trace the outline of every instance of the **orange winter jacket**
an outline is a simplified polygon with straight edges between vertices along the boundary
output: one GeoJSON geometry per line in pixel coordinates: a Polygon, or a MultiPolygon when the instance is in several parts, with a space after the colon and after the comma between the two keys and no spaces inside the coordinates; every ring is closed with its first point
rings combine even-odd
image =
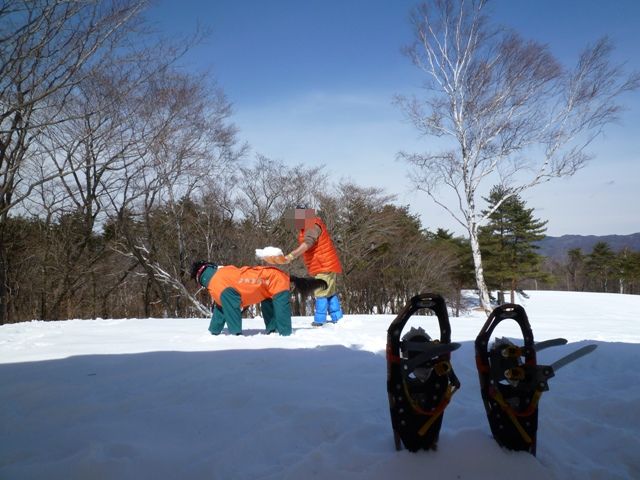
{"type": "MultiPolygon", "coordinates": [[[[320,227],[321,231],[320,237],[314,245],[304,252],[303,259],[307,269],[310,275],[315,275],[319,273],[327,273],[329,272],[342,273],[342,267],[335,247],[324,222],[317,216],[313,222],[320,227]]],[[[298,240],[301,245],[304,241],[304,229],[300,230],[298,240]]]]}
{"type": "Polygon", "coordinates": [[[207,288],[211,296],[218,305],[222,304],[221,298],[222,292],[228,288],[234,288],[240,295],[242,308],[255,304],[272,297],[280,292],[289,290],[290,278],[288,274],[277,268],[264,266],[248,267],[223,266],[218,268],[208,284],[207,288]]]}

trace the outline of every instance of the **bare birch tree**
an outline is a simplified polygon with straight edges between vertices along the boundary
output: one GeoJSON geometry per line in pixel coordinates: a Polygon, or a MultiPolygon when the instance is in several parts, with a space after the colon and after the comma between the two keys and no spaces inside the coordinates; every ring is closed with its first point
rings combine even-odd
{"type": "Polygon", "coordinates": [[[485,13],[485,0],[434,0],[415,9],[412,14],[415,42],[405,51],[414,64],[425,73],[425,97],[398,97],[397,102],[422,134],[443,138],[447,141],[443,151],[424,153],[399,153],[413,168],[413,182],[451,215],[468,231],[474,258],[476,283],[480,293],[481,306],[487,311],[491,310],[489,293],[485,283],[477,229],[508,197],[554,178],[572,175],[586,164],[589,158],[586,148],[620,110],[618,99],[620,94],[638,87],[640,78],[637,74],[626,76],[620,67],[610,63],[612,47],[606,37],[585,48],[573,70],[564,68],[545,45],[522,39],[516,32],[491,28],[485,13]],[[478,195],[494,183],[508,187],[507,194],[483,214],[477,204],[478,195]],[[445,203],[437,193],[442,185],[456,193],[456,205],[445,203]]]}

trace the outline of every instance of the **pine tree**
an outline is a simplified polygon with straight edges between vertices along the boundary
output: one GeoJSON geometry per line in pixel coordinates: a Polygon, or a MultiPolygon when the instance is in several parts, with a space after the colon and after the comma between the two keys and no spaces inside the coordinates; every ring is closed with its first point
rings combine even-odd
{"type": "Polygon", "coordinates": [[[455,312],[455,316],[459,316],[460,309],[462,305],[462,289],[474,284],[474,268],[472,252],[469,240],[462,237],[456,237],[446,229],[438,228],[436,232],[429,235],[430,239],[437,244],[442,245],[446,245],[452,252],[455,258],[455,262],[454,267],[451,273],[451,279],[453,283],[456,295],[452,303],[455,312]]]}
{"type": "Polygon", "coordinates": [[[566,268],[568,277],[567,286],[567,290],[579,291],[583,291],[585,286],[584,274],[586,258],[581,249],[579,248],[574,248],[567,251],[568,260],[567,261],[566,268]]]}
{"type": "MultiPolygon", "coordinates": [[[[524,201],[517,195],[513,195],[503,202],[489,218],[488,224],[480,229],[480,239],[483,258],[485,259],[485,274],[489,285],[501,292],[508,289],[511,293],[511,302],[515,302],[515,294],[522,279],[543,279],[547,275],[540,270],[543,257],[535,252],[538,247],[534,244],[543,238],[547,222],[533,218],[533,208],[527,209],[524,201]]],[[[491,191],[489,197],[484,199],[489,203],[488,211],[494,207],[501,198],[510,193],[508,189],[502,186],[494,186],[491,191]]]]}
{"type": "Polygon", "coordinates": [[[596,283],[596,291],[608,292],[610,288],[609,281],[615,276],[617,259],[615,254],[607,242],[600,241],[594,245],[592,251],[587,257],[587,275],[596,283]]]}
{"type": "Polygon", "coordinates": [[[633,251],[626,247],[617,254],[617,264],[619,271],[619,293],[625,293],[629,294],[640,293],[640,289],[638,287],[640,284],[640,251],[633,251]]]}

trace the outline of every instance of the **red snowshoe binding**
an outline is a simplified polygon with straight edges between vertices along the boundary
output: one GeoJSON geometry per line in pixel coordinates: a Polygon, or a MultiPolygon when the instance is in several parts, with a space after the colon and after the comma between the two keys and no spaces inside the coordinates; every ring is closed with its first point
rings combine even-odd
{"type": "Polygon", "coordinates": [[[425,293],[412,298],[390,325],[388,330],[386,351],[387,363],[387,387],[392,425],[396,449],[401,451],[403,443],[405,448],[413,452],[423,449],[436,449],[444,412],[454,392],[461,386],[453,370],[450,361],[450,353],[461,346],[457,343],[451,343],[451,330],[445,302],[441,295],[425,293]],[[411,316],[420,309],[430,309],[436,314],[440,329],[440,340],[434,340],[421,328],[413,328],[401,338],[402,330],[411,316]]]}
{"type": "Polygon", "coordinates": [[[499,445],[512,450],[525,451],[535,455],[538,421],[538,403],[543,392],[549,390],[547,380],[554,376],[557,369],[595,349],[596,345],[588,345],[564,357],[550,365],[537,365],[536,352],[548,347],[567,344],[567,340],[559,338],[538,343],[534,343],[533,333],[524,308],[515,304],[504,304],[494,309],[475,340],[476,361],[482,397],[493,436],[499,445]],[[507,319],[517,322],[523,334],[524,346],[519,346],[504,338],[497,339],[489,349],[490,336],[499,323],[507,319]]]}

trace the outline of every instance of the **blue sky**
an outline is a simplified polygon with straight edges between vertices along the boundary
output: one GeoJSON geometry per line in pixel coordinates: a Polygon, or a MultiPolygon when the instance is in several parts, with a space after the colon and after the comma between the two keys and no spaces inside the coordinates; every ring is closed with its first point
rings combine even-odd
{"type": "MultiPolygon", "coordinates": [[[[392,103],[393,95],[415,93],[421,82],[421,74],[400,51],[412,40],[408,12],[418,2],[397,0],[209,0],[157,0],[149,15],[161,31],[171,36],[192,31],[198,23],[213,29],[207,42],[194,48],[183,62],[186,68],[210,70],[234,106],[233,122],[240,128],[240,139],[251,144],[251,157],[258,153],[290,164],[324,165],[334,180],[351,180],[363,186],[379,186],[420,215],[424,226],[432,230],[442,226],[463,235],[462,227],[423,193],[414,191],[407,177],[408,167],[395,159],[399,151],[425,151],[433,140],[421,137],[392,103]]],[[[556,236],[566,234],[598,235],[640,233],[640,91],[623,97],[626,108],[617,124],[612,124],[590,150],[596,157],[577,175],[535,188],[522,196],[539,218],[549,220],[547,234],[556,236]]],[[[515,28],[522,36],[546,43],[562,61],[573,65],[581,48],[607,34],[616,45],[615,60],[626,61],[629,69],[640,70],[640,56],[637,52],[640,2],[635,0],[613,0],[609,2],[590,0],[498,0],[489,3],[496,23],[515,28]]]]}

